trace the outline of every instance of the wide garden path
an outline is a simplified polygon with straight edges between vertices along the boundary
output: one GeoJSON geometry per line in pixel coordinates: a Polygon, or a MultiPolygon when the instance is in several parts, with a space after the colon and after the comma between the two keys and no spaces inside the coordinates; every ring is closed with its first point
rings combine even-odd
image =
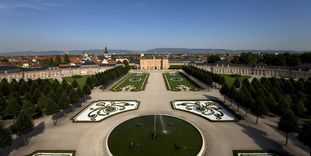
{"type": "Polygon", "coordinates": [[[236,123],[231,122],[219,123],[211,122],[201,117],[189,113],[176,110],[172,110],[170,102],[174,100],[217,98],[222,101],[223,99],[218,90],[203,90],[196,92],[173,92],[167,90],[161,72],[159,71],[151,71],[145,90],[138,92],[120,92],[102,91],[98,89],[94,89],[91,96],[93,98],[87,102],[98,100],[137,100],[141,102],[138,110],[123,113],[113,116],[98,123],[74,123],[69,119],[79,111],[87,106],[87,103],[66,117],[59,120],[55,127],[49,116],[35,121],[35,123],[43,125],[43,132],[36,135],[32,138],[28,145],[12,151],[10,155],[17,156],[28,154],[36,150],[76,150],[76,156],[103,156],[107,155],[106,146],[106,141],[108,133],[116,126],[123,121],[137,116],[151,114],[165,114],[179,117],[191,122],[197,126],[202,132],[206,141],[206,155],[213,156],[232,156],[232,150],[239,149],[272,149],[279,150],[300,156],[309,155],[309,149],[293,138],[289,142],[287,146],[283,145],[285,141],[284,134],[277,131],[277,123],[261,118],[258,125],[253,125],[254,117],[250,115],[246,119],[236,123]]]}

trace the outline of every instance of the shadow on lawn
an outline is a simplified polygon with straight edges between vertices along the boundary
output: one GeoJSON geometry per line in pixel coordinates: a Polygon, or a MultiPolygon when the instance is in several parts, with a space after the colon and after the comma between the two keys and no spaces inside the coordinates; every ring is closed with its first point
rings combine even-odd
{"type": "MultiPolygon", "coordinates": [[[[24,144],[24,140],[23,136],[19,136],[12,141],[11,145],[5,147],[4,149],[0,150],[0,155],[2,156],[6,156],[8,155],[14,150],[27,145],[25,145],[24,144]]],[[[32,138],[33,137],[41,133],[45,130],[45,126],[44,122],[42,122],[36,126],[32,131],[24,135],[26,142],[26,144],[28,144],[32,138]]]]}

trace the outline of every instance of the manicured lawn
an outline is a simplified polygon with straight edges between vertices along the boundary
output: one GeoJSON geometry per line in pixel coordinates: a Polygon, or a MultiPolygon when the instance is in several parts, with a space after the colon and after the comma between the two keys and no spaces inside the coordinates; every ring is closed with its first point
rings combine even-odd
{"type": "Polygon", "coordinates": [[[75,80],[76,80],[78,84],[81,88],[85,85],[87,78],[91,76],[92,75],[83,75],[79,76],[66,77],[62,78],[64,79],[68,82],[70,83],[74,81],[75,80]]]}
{"type": "Polygon", "coordinates": [[[113,91],[139,91],[144,90],[144,88],[146,84],[149,74],[147,73],[131,73],[120,82],[111,89],[113,91]]]}
{"type": "Polygon", "coordinates": [[[243,80],[246,79],[251,78],[249,76],[235,75],[237,74],[232,75],[224,74],[219,74],[224,77],[225,81],[228,85],[228,86],[232,86],[236,78],[238,78],[238,80],[242,83],[243,80]]]}
{"type": "Polygon", "coordinates": [[[196,91],[200,90],[200,87],[193,82],[181,73],[179,72],[175,72],[171,73],[163,73],[164,80],[166,84],[167,89],[169,90],[176,91],[180,91],[189,89],[191,91],[196,91]],[[183,88],[185,89],[180,89],[183,88]]]}

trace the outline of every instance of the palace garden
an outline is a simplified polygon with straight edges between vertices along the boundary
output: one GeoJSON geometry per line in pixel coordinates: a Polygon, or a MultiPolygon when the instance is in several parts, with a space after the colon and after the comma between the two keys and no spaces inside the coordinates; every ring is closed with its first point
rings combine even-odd
{"type": "Polygon", "coordinates": [[[56,80],[24,80],[7,82],[4,78],[0,84],[1,119],[0,130],[1,137],[0,141],[1,155],[33,155],[72,156],[76,155],[121,156],[178,156],[233,155],[242,156],[269,155],[273,156],[282,155],[309,155],[310,135],[310,108],[307,104],[310,99],[311,80],[290,80],[271,78],[253,78],[236,75],[232,76],[214,74],[192,66],[185,66],[177,70],[153,70],[147,71],[130,69],[129,66],[119,66],[94,75],[66,77],[60,82],[56,80]],[[206,88],[201,88],[198,83],[205,84],[206,88]],[[221,86],[217,89],[214,84],[221,86]]]}

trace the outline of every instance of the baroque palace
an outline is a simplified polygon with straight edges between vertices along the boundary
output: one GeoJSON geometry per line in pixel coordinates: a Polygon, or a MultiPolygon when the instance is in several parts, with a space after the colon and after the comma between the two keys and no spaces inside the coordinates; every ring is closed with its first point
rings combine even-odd
{"type": "Polygon", "coordinates": [[[225,74],[237,74],[249,76],[262,77],[275,77],[288,78],[292,78],[297,79],[302,78],[306,79],[311,77],[311,65],[309,64],[305,64],[298,66],[294,67],[274,66],[267,66],[266,64],[262,63],[254,65],[233,64],[229,62],[221,61],[220,61],[213,64],[206,64],[202,65],[191,64],[203,69],[214,73],[225,74]]]}

